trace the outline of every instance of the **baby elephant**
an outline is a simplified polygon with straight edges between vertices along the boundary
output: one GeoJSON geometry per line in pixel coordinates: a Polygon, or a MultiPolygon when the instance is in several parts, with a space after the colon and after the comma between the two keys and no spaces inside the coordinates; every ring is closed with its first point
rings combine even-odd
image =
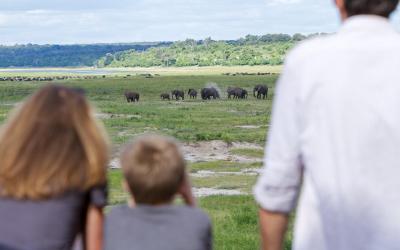
{"type": "Polygon", "coordinates": [[[167,100],[165,99],[170,100],[170,95],[168,93],[164,93],[160,95],[160,98],[163,100],[167,100]]]}
{"type": "Polygon", "coordinates": [[[139,93],[135,92],[127,91],[126,93],[125,91],[125,96],[128,103],[131,102],[137,102],[139,101],[139,97],[140,97],[139,93]]]}
{"type": "Polygon", "coordinates": [[[188,95],[189,95],[191,99],[197,99],[197,94],[198,94],[196,90],[194,89],[189,89],[188,91],[188,95]]]}

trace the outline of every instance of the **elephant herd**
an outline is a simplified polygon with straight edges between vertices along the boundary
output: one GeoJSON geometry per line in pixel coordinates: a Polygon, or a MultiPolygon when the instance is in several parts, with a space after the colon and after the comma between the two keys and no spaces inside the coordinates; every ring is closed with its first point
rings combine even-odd
{"type": "MultiPolygon", "coordinates": [[[[227,90],[227,95],[228,99],[248,99],[248,90],[238,87],[229,87],[227,90]]],[[[216,88],[212,87],[202,88],[200,92],[200,95],[203,100],[220,99],[220,93],[216,88]]],[[[169,100],[173,99],[178,100],[185,100],[185,91],[176,89],[171,91],[171,93],[162,93],[160,96],[161,100],[169,100]]],[[[256,85],[253,89],[253,96],[258,99],[267,99],[268,93],[268,87],[265,85],[256,85]]],[[[140,97],[140,93],[129,91],[125,91],[125,97],[128,103],[131,102],[138,102],[140,97]]],[[[197,99],[198,95],[197,89],[190,88],[187,93],[190,99],[197,99]]]]}

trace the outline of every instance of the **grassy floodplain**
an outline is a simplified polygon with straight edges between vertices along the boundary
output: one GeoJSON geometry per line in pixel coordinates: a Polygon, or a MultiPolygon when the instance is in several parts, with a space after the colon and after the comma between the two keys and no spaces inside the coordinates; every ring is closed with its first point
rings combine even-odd
{"type": "MultiPolygon", "coordinates": [[[[113,156],[116,157],[122,145],[137,135],[148,132],[154,132],[173,136],[186,143],[221,141],[228,143],[242,143],[260,147],[264,146],[270,118],[272,101],[277,74],[267,75],[245,75],[227,76],[222,73],[246,72],[250,73],[265,72],[278,73],[281,68],[277,67],[260,66],[262,67],[165,68],[127,69],[108,74],[105,78],[99,77],[95,79],[72,79],[56,81],[55,83],[85,89],[88,97],[95,107],[97,117],[102,120],[110,136],[113,147],[113,156]],[[187,98],[183,101],[161,101],[159,95],[163,92],[169,92],[174,89],[181,89],[186,91],[190,88],[200,89],[207,85],[217,86],[221,90],[222,99],[209,101],[195,100],[187,98]],[[247,100],[227,100],[225,92],[228,86],[237,86],[247,89],[250,95],[247,100]],[[250,93],[255,84],[267,84],[270,89],[267,100],[256,100],[250,93]],[[127,104],[122,93],[126,90],[138,91],[141,95],[139,103],[127,104]],[[147,78],[139,74],[152,74],[153,78],[147,78]]],[[[240,191],[241,195],[230,196],[216,195],[199,198],[199,204],[211,216],[214,226],[215,249],[259,249],[259,234],[257,218],[257,206],[251,194],[251,189],[257,179],[257,175],[236,174],[244,170],[261,168],[262,149],[254,148],[233,148],[226,151],[233,156],[257,160],[249,162],[244,162],[227,159],[223,160],[219,159],[195,162],[189,164],[193,185],[197,188],[209,188],[240,191]],[[195,174],[205,172],[212,172],[212,175],[204,177],[195,174]]],[[[0,124],[4,122],[11,110],[33,92],[49,82],[0,82],[0,124]]],[[[121,170],[109,170],[110,205],[125,203],[127,195],[121,188],[121,170]]],[[[67,72],[55,72],[47,73],[45,69],[42,71],[27,72],[23,71],[11,72],[7,70],[0,70],[0,76],[43,76],[68,75],[67,72]]],[[[291,234],[288,234],[285,247],[290,250],[291,234]]]]}

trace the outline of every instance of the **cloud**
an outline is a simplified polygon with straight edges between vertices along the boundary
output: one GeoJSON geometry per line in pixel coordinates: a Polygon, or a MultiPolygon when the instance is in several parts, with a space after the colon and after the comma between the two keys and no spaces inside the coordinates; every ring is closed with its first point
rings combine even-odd
{"type": "Polygon", "coordinates": [[[290,4],[295,4],[300,3],[303,1],[301,0],[266,0],[267,4],[270,5],[275,5],[290,4]]]}
{"type": "MultiPolygon", "coordinates": [[[[298,33],[335,32],[339,26],[339,18],[331,0],[194,0],[103,0],[42,0],[38,1],[26,0],[2,0],[2,9],[0,13],[0,44],[31,43],[83,43],[182,40],[188,37],[198,39],[210,36],[215,39],[235,39],[248,34],[285,33],[298,33]]],[[[394,20],[400,25],[400,20],[397,15],[394,20]]]]}

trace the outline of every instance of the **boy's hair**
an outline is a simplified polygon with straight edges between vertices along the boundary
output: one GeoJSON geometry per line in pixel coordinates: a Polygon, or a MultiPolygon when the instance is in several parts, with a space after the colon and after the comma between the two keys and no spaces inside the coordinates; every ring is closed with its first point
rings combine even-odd
{"type": "Polygon", "coordinates": [[[146,135],[138,138],[123,151],[121,158],[121,163],[126,181],[133,196],[136,202],[140,204],[148,204],[152,205],[164,203],[170,201],[178,191],[183,181],[185,173],[185,161],[174,140],[169,138],[155,135],[146,135]]]}
{"type": "Polygon", "coordinates": [[[349,17],[350,16],[351,16],[367,14],[376,15],[385,17],[389,17],[392,12],[394,12],[399,2],[399,0],[345,0],[345,7],[349,17]]]}

